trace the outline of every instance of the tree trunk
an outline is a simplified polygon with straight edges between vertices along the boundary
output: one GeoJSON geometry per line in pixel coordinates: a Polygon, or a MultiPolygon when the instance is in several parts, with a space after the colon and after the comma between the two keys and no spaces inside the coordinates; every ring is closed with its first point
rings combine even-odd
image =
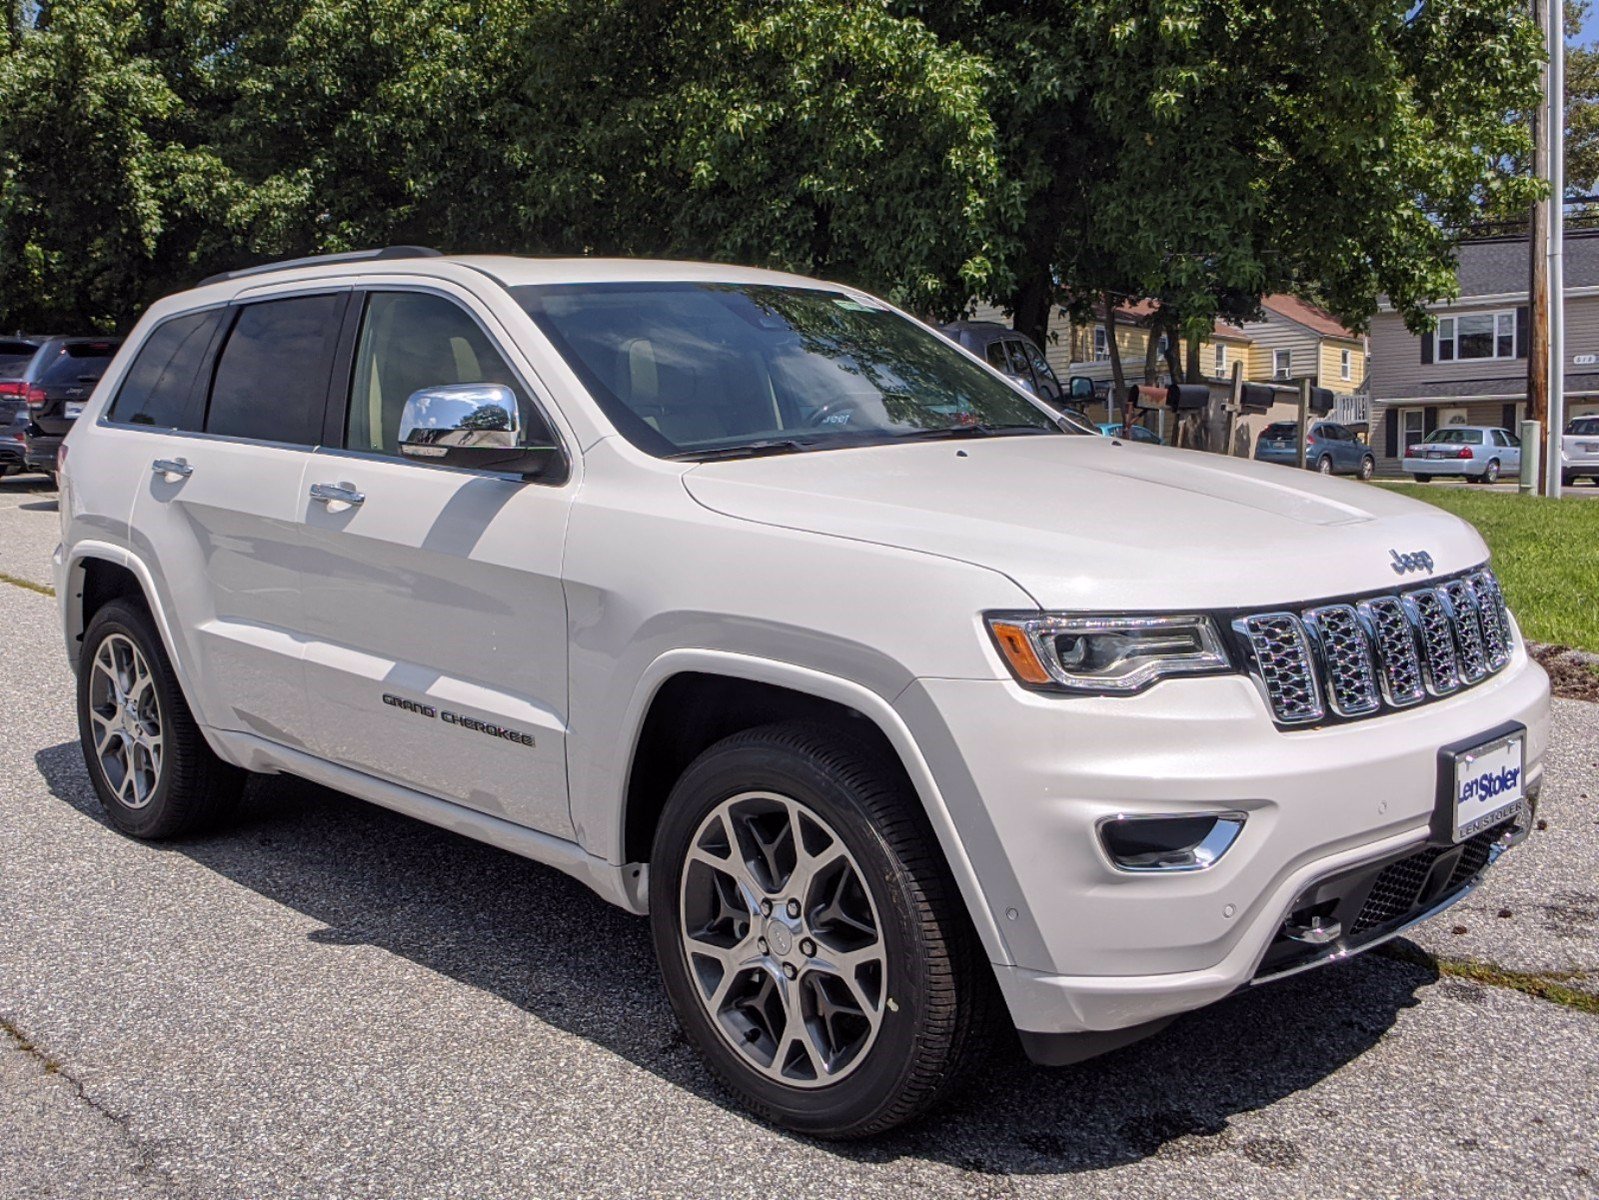
{"type": "Polygon", "coordinates": [[[1119,407],[1125,424],[1129,417],[1131,406],[1127,403],[1125,374],[1116,335],[1116,300],[1109,292],[1103,295],[1107,346],[1112,367],[1113,383],[1112,395],[1107,405],[1107,421],[1114,421],[1119,407]]]}
{"type": "Polygon", "coordinates": [[[1149,327],[1145,358],[1143,382],[1147,385],[1155,385],[1159,358],[1159,341],[1160,333],[1159,328],[1153,321],[1149,327]]]}
{"type": "Polygon", "coordinates": [[[1013,328],[1033,340],[1041,349],[1048,350],[1049,324],[1054,293],[1053,278],[1046,266],[1021,281],[1014,294],[1011,306],[1013,313],[1013,328]]]}

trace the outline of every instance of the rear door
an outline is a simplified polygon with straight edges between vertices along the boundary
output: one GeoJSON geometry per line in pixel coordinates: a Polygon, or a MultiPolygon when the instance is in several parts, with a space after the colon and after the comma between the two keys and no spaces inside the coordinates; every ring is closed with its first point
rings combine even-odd
{"type": "MultiPolygon", "coordinates": [[[[301,587],[304,544],[298,504],[306,463],[324,424],[333,357],[349,292],[325,290],[272,295],[216,310],[186,406],[158,386],[147,396],[130,389],[141,377],[137,362],[114,403],[110,419],[150,431],[139,440],[146,472],[135,502],[130,526],[144,554],[154,559],[173,623],[187,642],[202,719],[218,727],[248,732],[293,749],[306,747],[308,719],[304,691],[301,587]]],[[[186,331],[193,340],[171,339],[175,379],[204,329],[186,331]]]]}
{"type": "Polygon", "coordinates": [[[511,364],[515,357],[494,317],[464,289],[439,281],[374,289],[356,299],[340,383],[348,407],[331,425],[300,489],[298,509],[308,544],[305,586],[306,670],[314,749],[323,756],[376,776],[558,836],[572,835],[566,792],[567,626],[560,565],[575,480],[532,482],[502,474],[448,468],[398,455],[398,431],[405,400],[422,388],[469,383],[503,383],[517,394],[529,443],[551,436],[535,388],[511,364]],[[346,499],[314,500],[315,485],[338,487],[346,499]]]}

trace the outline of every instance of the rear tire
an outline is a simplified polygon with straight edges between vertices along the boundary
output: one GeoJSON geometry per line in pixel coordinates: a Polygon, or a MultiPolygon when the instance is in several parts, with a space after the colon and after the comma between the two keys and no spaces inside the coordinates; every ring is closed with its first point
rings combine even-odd
{"type": "Polygon", "coordinates": [[[1474,481],[1484,485],[1490,485],[1496,483],[1500,474],[1500,462],[1496,459],[1491,459],[1480,475],[1474,481]]]}
{"type": "Polygon", "coordinates": [[[1318,461],[1316,468],[1319,474],[1326,475],[1331,475],[1335,472],[1332,457],[1324,454],[1318,461]]]}
{"type": "Polygon", "coordinates": [[[1413,481],[1419,484],[1423,484],[1431,482],[1432,476],[1428,474],[1418,474],[1413,475],[1413,481]]]}
{"type": "Polygon", "coordinates": [[[180,836],[215,824],[235,807],[248,774],[218,758],[206,743],[182,693],[153,622],[143,607],[121,599],[109,601],[95,613],[85,632],[78,673],[78,713],[80,742],[92,784],[113,825],[130,836],[151,840],[180,836]]]}
{"type": "Polygon", "coordinates": [[[914,1119],[940,1100],[987,1046],[995,985],[916,795],[881,756],[836,727],[788,722],[733,735],[702,753],[675,784],[656,832],[650,871],[650,917],[656,952],[669,998],[686,1034],[722,1082],[759,1116],[799,1132],[827,1138],[869,1137],[914,1119]]]}
{"type": "MultiPolygon", "coordinates": [[[[1568,472],[1562,472],[1562,487],[1569,487],[1573,486],[1575,482],[1575,476],[1568,472]]],[[[1599,477],[1595,477],[1597,482],[1599,482],[1599,477]]]]}

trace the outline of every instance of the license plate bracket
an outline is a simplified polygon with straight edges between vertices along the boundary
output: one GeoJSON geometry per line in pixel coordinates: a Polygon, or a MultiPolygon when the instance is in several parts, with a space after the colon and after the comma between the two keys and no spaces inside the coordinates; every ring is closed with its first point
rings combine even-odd
{"type": "Polygon", "coordinates": [[[1455,845],[1516,814],[1525,806],[1525,773],[1526,727],[1518,722],[1510,722],[1439,749],[1437,795],[1431,830],[1436,843],[1455,845]]]}

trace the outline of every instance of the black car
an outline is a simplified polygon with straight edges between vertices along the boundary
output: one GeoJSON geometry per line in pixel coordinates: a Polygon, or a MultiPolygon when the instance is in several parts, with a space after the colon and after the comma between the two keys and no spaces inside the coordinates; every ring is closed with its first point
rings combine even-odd
{"type": "Polygon", "coordinates": [[[942,332],[952,340],[986,360],[991,366],[1020,383],[1045,402],[1057,407],[1066,402],[1067,393],[1036,344],[1025,335],[996,322],[961,321],[942,326],[942,332]]]}
{"type": "Polygon", "coordinates": [[[54,476],[58,449],[113,357],[121,341],[115,338],[51,337],[42,344],[29,363],[21,379],[29,417],[24,458],[26,467],[54,476]]]}
{"type": "Polygon", "coordinates": [[[24,449],[27,420],[25,372],[46,338],[26,335],[0,337],[0,476],[24,470],[24,449]]]}

